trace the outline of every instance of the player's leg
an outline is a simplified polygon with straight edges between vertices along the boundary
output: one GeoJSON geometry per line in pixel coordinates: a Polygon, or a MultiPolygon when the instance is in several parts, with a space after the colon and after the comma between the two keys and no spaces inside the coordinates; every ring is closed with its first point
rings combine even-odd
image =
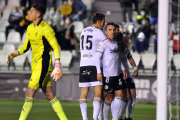
{"type": "Polygon", "coordinates": [[[101,93],[101,104],[99,113],[98,118],[98,120],[102,120],[103,118],[103,111],[105,98],[104,97],[103,90],[101,93]]]}
{"type": "Polygon", "coordinates": [[[94,86],[94,92],[95,96],[93,102],[93,119],[96,120],[97,120],[99,113],[101,105],[101,97],[102,85],[97,85],[99,86],[94,86]]]}
{"type": "Polygon", "coordinates": [[[32,107],[34,99],[34,95],[36,92],[36,90],[30,87],[28,87],[28,88],[25,95],[26,99],[25,97],[25,102],[22,109],[19,120],[26,120],[27,117],[32,107]]]}
{"type": "Polygon", "coordinates": [[[113,111],[112,109],[113,113],[112,111],[113,120],[118,120],[118,118],[121,106],[122,106],[123,97],[123,93],[122,90],[117,90],[116,89],[115,94],[116,95],[114,100],[113,103],[113,107],[112,105],[113,111]]]}
{"type": "MultiPolygon", "coordinates": [[[[122,89],[122,94],[124,95],[119,97],[120,101],[121,99],[121,103],[118,115],[119,120],[121,120],[124,112],[127,106],[127,101],[128,103],[127,99],[126,95],[127,96],[126,92],[127,93],[126,89],[122,89]]],[[[118,97],[115,97],[114,103],[115,101],[114,105],[115,103],[116,104],[116,102],[118,98],[118,97]]],[[[113,110],[114,110],[114,109],[113,108],[113,110]]],[[[115,105],[115,106],[116,106],[116,105],[115,105]]]]}
{"type": "Polygon", "coordinates": [[[80,106],[81,110],[81,115],[82,113],[83,120],[88,120],[87,115],[87,96],[89,91],[89,87],[81,87],[81,93],[79,101],[80,106]]]}
{"type": "MultiPolygon", "coordinates": [[[[50,82],[48,79],[49,83],[48,82],[46,87],[45,85],[42,89],[43,92],[49,102],[51,103],[52,107],[57,114],[57,116],[60,118],[58,119],[65,120],[69,120],[67,119],[62,107],[60,102],[56,96],[54,94],[51,86],[51,82],[50,84],[51,80],[50,82]]],[[[50,80],[50,75],[49,78],[50,80]]]]}
{"type": "Polygon", "coordinates": [[[136,90],[134,89],[130,89],[130,92],[128,96],[128,104],[126,110],[126,118],[127,120],[131,120],[131,114],[135,106],[136,96],[136,90]]]}
{"type": "Polygon", "coordinates": [[[88,120],[87,115],[87,97],[89,90],[90,85],[91,87],[90,79],[90,75],[87,73],[90,73],[91,74],[89,66],[82,66],[81,68],[80,66],[79,81],[79,86],[81,89],[81,93],[79,101],[81,110],[81,112],[83,120],[88,120]]]}
{"type": "Polygon", "coordinates": [[[126,118],[127,120],[131,120],[131,114],[134,108],[136,99],[136,92],[134,80],[132,78],[128,78],[130,79],[127,79],[127,85],[128,89],[129,89],[127,93],[128,95],[128,104],[126,110],[126,118]]]}
{"type": "Polygon", "coordinates": [[[101,105],[101,101],[102,89],[102,81],[98,81],[97,78],[97,73],[96,66],[88,66],[88,71],[90,71],[89,77],[90,75],[90,83],[91,85],[89,86],[93,86],[95,96],[93,102],[93,119],[96,120],[97,120],[99,113],[101,105]]]}
{"type": "Polygon", "coordinates": [[[115,107],[117,107],[116,103],[117,104],[118,104],[120,100],[120,102],[121,102],[119,111],[118,112],[118,118],[121,119],[122,119],[122,116],[126,108],[127,104],[127,97],[125,96],[127,96],[126,92],[127,94],[125,80],[122,79],[123,75],[120,75],[116,78],[118,78],[115,83],[114,86],[114,90],[116,90],[115,95],[116,93],[116,96],[113,103],[113,108],[113,114],[117,115],[115,114],[117,113],[114,113],[115,112],[117,112],[115,111],[119,109],[115,107]],[[119,91],[120,89],[120,93],[119,91]]]}
{"type": "Polygon", "coordinates": [[[113,100],[114,94],[108,93],[105,99],[104,104],[103,112],[104,120],[109,120],[109,116],[111,104],[112,100],[113,100]]]}

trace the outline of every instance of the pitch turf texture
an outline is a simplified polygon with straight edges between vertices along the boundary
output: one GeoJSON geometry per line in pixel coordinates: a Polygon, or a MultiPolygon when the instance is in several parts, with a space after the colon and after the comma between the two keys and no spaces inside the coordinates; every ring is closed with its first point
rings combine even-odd
{"type": "MultiPolygon", "coordinates": [[[[33,105],[32,109],[27,119],[28,120],[59,120],[52,108],[49,102],[45,101],[35,101],[33,105]]],[[[16,101],[0,100],[0,120],[18,120],[24,101],[16,101]]],[[[156,118],[156,105],[154,104],[136,104],[135,108],[132,114],[132,116],[133,120],[155,120],[156,118]]],[[[66,114],[68,118],[68,120],[82,120],[81,115],[79,104],[78,102],[61,102],[61,103],[66,114]]],[[[89,120],[92,120],[92,116],[93,106],[92,102],[89,102],[88,105],[88,116],[89,120]]],[[[176,108],[173,108],[173,113],[175,113],[176,108]]],[[[111,120],[111,114],[110,116],[110,120],[111,120]]],[[[173,120],[175,120],[174,118],[173,120]]],[[[179,108],[180,110],[180,107],[179,108]]]]}

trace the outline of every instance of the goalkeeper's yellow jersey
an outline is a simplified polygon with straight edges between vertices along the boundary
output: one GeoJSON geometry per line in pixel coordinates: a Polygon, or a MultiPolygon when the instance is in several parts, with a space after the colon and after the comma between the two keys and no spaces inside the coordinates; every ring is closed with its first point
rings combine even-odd
{"type": "Polygon", "coordinates": [[[43,70],[47,71],[45,70],[51,71],[53,70],[51,53],[53,48],[54,52],[55,58],[56,59],[60,58],[60,51],[58,43],[53,30],[50,25],[43,20],[40,20],[38,24],[35,27],[33,23],[28,26],[27,31],[26,38],[24,43],[22,47],[17,50],[22,54],[28,51],[30,47],[31,47],[33,55],[32,56],[32,65],[31,63],[32,70],[36,69],[43,70]]]}

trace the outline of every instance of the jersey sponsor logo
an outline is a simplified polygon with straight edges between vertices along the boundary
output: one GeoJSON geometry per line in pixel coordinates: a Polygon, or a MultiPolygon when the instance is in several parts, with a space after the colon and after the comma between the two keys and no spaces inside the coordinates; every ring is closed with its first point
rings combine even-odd
{"type": "Polygon", "coordinates": [[[83,71],[82,75],[87,75],[85,74],[90,75],[91,71],[86,71],[88,70],[84,71],[83,71]]]}
{"type": "Polygon", "coordinates": [[[87,54],[84,54],[83,57],[88,57],[89,58],[93,57],[91,53],[87,54]]]}
{"type": "Polygon", "coordinates": [[[106,85],[103,87],[107,90],[108,89],[108,85],[106,85]]]}

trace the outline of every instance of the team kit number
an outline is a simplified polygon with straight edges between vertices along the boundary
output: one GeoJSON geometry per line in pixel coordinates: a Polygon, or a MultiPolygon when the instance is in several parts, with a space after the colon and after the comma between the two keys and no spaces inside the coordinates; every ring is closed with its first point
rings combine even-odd
{"type": "Polygon", "coordinates": [[[89,50],[93,49],[92,48],[92,42],[93,41],[89,40],[93,38],[93,36],[88,35],[85,41],[84,40],[84,35],[82,35],[81,38],[81,49],[84,50],[84,42],[89,43],[89,47],[88,45],[86,45],[86,49],[89,50]]]}

